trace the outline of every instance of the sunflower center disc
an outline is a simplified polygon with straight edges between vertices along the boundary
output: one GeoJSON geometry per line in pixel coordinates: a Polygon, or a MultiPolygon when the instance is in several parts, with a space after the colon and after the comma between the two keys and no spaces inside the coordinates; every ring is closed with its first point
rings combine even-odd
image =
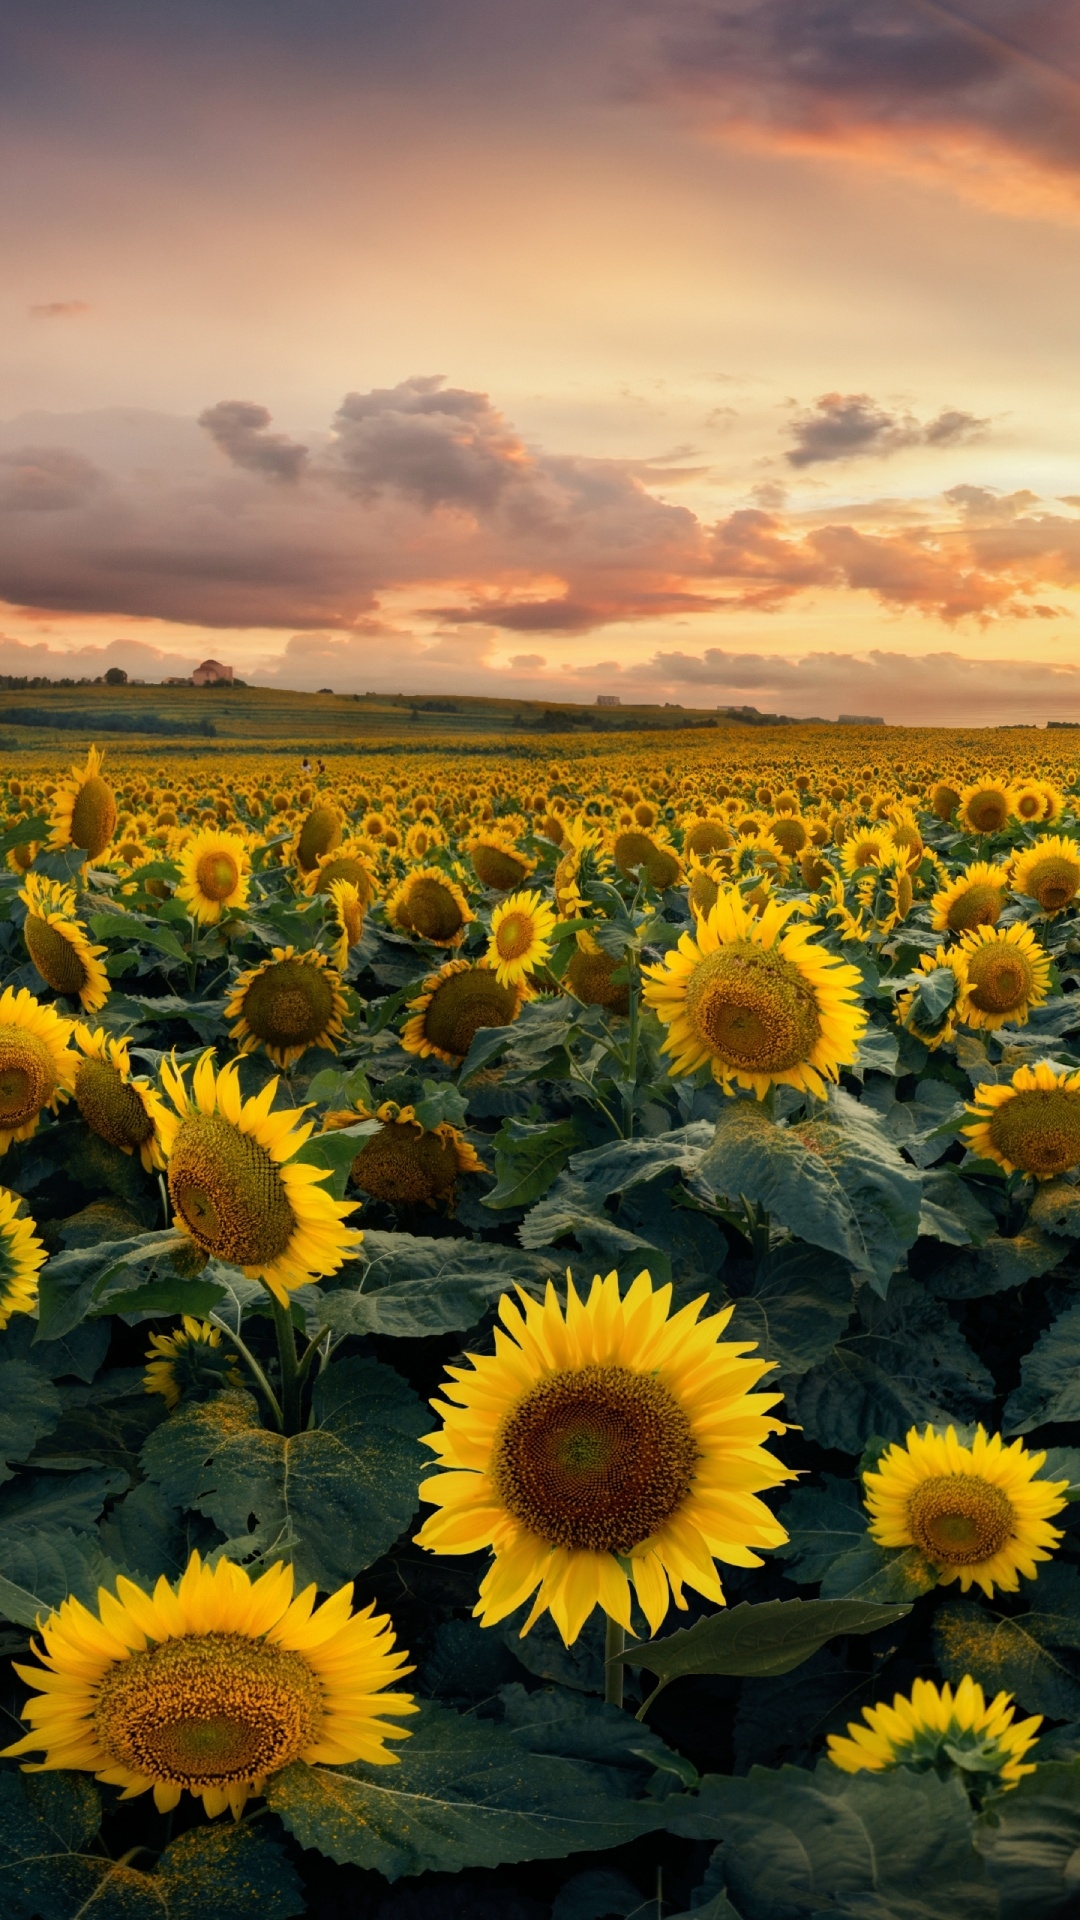
{"type": "Polygon", "coordinates": [[[214,1632],[171,1640],[117,1662],[104,1676],[98,1688],[94,1719],[98,1740],[112,1763],[129,1767],[154,1781],[183,1786],[194,1792],[251,1781],[286,1766],[318,1738],[323,1697],[317,1677],[297,1653],[237,1633],[214,1632]]]}
{"type": "Polygon", "coordinates": [[[54,1065],[48,1047],[38,1036],[21,1027],[0,1026],[0,1124],[9,1129],[16,1129],[29,1122],[51,1098],[56,1086],[54,1065]]]}
{"type": "Polygon", "coordinates": [[[553,1545],[594,1552],[629,1554],[676,1512],[690,1488],[698,1451],[689,1420],[667,1388],[654,1377],[617,1366],[590,1366],[550,1376],[526,1393],[505,1417],[494,1444],[492,1477],[508,1512],[524,1526],[553,1545]]]}
{"type": "Polygon", "coordinates": [[[272,1045],[309,1044],[324,1032],[333,1015],[333,989],[325,969],[296,960],[286,960],[269,966],[252,981],[245,992],[242,1009],[244,1019],[251,1031],[259,1040],[272,1045]]]}
{"type": "Polygon", "coordinates": [[[243,1268],[268,1264],[284,1253],[297,1223],[274,1162],[259,1143],[229,1123],[222,1115],[188,1115],[179,1127],[167,1175],[171,1197],[197,1244],[211,1255],[243,1268]]]}
{"type": "Polygon", "coordinates": [[[1044,1176],[1060,1174],[1080,1163],[1080,1095],[1063,1088],[1022,1090],[995,1110],[989,1123],[990,1138],[996,1149],[1013,1165],[1026,1172],[1044,1176]]]}
{"type": "Polygon", "coordinates": [[[1058,856],[1050,856],[1033,863],[1027,877],[1027,889],[1046,912],[1058,912],[1073,898],[1080,883],[1080,867],[1058,856]]]}
{"type": "Polygon", "coordinates": [[[237,865],[231,855],[226,852],[205,853],[197,862],[196,875],[199,887],[204,896],[219,903],[227,900],[236,889],[239,877],[237,865]]]}
{"type": "Polygon", "coordinates": [[[464,924],[461,911],[450,890],[435,880],[427,878],[414,881],[407,893],[407,918],[412,927],[421,937],[436,941],[452,940],[464,924]]]}
{"type": "Polygon", "coordinates": [[[995,924],[1001,913],[1004,895],[1001,888],[989,882],[979,882],[965,888],[949,906],[946,918],[949,929],[955,933],[982,925],[995,924]]]}
{"type": "Polygon", "coordinates": [[[116,824],[117,808],[112,791],[100,776],[95,775],[82,783],[73,803],[70,832],[73,844],[94,858],[104,850],[110,840],[116,824]]]}
{"type": "Polygon", "coordinates": [[[533,923],[529,915],[514,913],[504,918],[500,924],[496,938],[496,946],[502,960],[513,961],[527,953],[534,937],[533,923]]]}
{"type": "Polygon", "coordinates": [[[496,891],[508,891],[520,884],[527,874],[525,863],[506,850],[486,845],[479,845],[473,850],[470,856],[474,871],[482,884],[496,891]]]}
{"type": "Polygon", "coordinates": [[[76,1073],[75,1100],[86,1122],[98,1135],[117,1147],[131,1149],[142,1145],[153,1133],[153,1124],[137,1093],[111,1064],[86,1058],[80,1065],[76,1073]]]}
{"type": "Polygon", "coordinates": [[[795,965],[774,952],[741,940],[703,958],[690,977],[686,991],[686,1015],[693,1030],[713,1054],[739,1070],[762,1073],[786,1071],[808,1060],[822,1032],[814,993],[795,965]]]}
{"type": "Polygon", "coordinates": [[[517,1003],[514,990],[500,985],[493,972],[476,967],[449,976],[436,987],[424,1015],[424,1031],[430,1043],[448,1053],[465,1057],[479,1028],[506,1025],[513,1018],[517,1003]]]}
{"type": "Polygon", "coordinates": [[[999,1552],[1015,1530],[1015,1515],[1011,1504],[1002,1490],[979,1478],[961,1474],[937,1476],[924,1481],[913,1491],[908,1504],[908,1518],[914,1540],[931,1562],[960,1566],[985,1562],[999,1552]]]}
{"type": "Polygon", "coordinates": [[[24,937],[27,948],[40,975],[54,991],[76,997],[87,983],[87,970],[75,946],[53,925],[36,915],[28,914],[24,926],[24,937]]]}
{"type": "Polygon", "coordinates": [[[309,814],[302,827],[297,846],[298,861],[303,870],[308,873],[315,867],[320,857],[334,848],[341,840],[341,824],[337,813],[329,807],[316,807],[309,814]]]}
{"type": "Polygon", "coordinates": [[[362,903],[366,905],[370,902],[371,888],[369,879],[360,861],[352,856],[344,854],[329,861],[320,869],[315,891],[320,894],[328,892],[333,882],[339,880],[349,881],[356,886],[362,903]]]}
{"type": "Polygon", "coordinates": [[[981,1011],[996,1014],[1012,1011],[1024,1002],[1033,985],[1034,976],[1029,962],[1019,949],[989,946],[975,951],[970,957],[968,966],[971,1003],[981,1011]]]}
{"type": "Polygon", "coordinates": [[[975,794],[966,808],[967,817],[973,827],[980,833],[990,833],[998,831],[1005,825],[1008,818],[1009,804],[1006,797],[990,790],[986,790],[975,794]]]}

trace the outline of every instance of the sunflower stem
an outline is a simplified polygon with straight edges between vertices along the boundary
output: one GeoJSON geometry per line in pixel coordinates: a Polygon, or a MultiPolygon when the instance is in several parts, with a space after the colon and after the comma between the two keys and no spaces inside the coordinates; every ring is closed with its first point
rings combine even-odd
{"type": "Polygon", "coordinates": [[[238,1333],[234,1331],[222,1317],[211,1311],[210,1317],[211,1323],[220,1329],[235,1346],[255,1379],[267,1401],[278,1430],[284,1430],[281,1406],[262,1368],[238,1333]]]}
{"type": "Polygon", "coordinates": [[[605,1702],[621,1708],[623,1704],[624,1678],[624,1666],[621,1656],[625,1647],[625,1630],[620,1623],[608,1616],[606,1623],[605,1650],[605,1702]]]}
{"type": "Polygon", "coordinates": [[[636,1085],[639,1026],[639,976],[636,964],[629,957],[626,962],[630,976],[628,996],[629,1004],[628,1011],[629,1025],[626,1070],[626,1087],[623,1098],[624,1110],[624,1138],[632,1139],[634,1128],[634,1097],[636,1085]]]}
{"type": "Polygon", "coordinates": [[[297,1363],[297,1381],[299,1386],[303,1385],[316,1354],[322,1342],[330,1330],[327,1326],[322,1326],[317,1333],[310,1341],[307,1347],[297,1363]]]}
{"type": "Polygon", "coordinates": [[[286,1437],[296,1435],[301,1429],[301,1380],[298,1369],[295,1336],[290,1311],[270,1294],[278,1346],[281,1381],[281,1402],[282,1430],[286,1437]]]}

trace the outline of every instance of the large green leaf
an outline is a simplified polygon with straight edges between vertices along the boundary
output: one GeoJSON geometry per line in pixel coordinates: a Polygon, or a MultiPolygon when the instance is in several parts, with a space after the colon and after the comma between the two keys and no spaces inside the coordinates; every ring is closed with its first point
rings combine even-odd
{"type": "Polygon", "coordinates": [[[1003,1426],[1007,1434],[1026,1433],[1049,1422],[1080,1421],[1080,1306],[1079,1302],[1067,1308],[1040,1335],[1034,1346],[1021,1362],[1021,1381],[1006,1403],[1003,1426]]]}
{"type": "Polygon", "coordinates": [[[798,1488],[778,1512],[789,1533],[789,1541],[776,1550],[779,1557],[793,1561],[787,1575],[795,1584],[820,1584],[821,1599],[908,1604],[937,1585],[937,1573],[916,1549],[889,1551],[878,1546],[867,1531],[867,1516],[857,1486],[826,1474],[824,1489],[798,1488]]]}
{"type": "Polygon", "coordinates": [[[347,1359],[336,1362],[319,1377],[312,1397],[317,1426],[287,1439],[260,1426],[254,1400],[245,1392],[230,1392],[181,1410],[152,1434],[143,1453],[144,1468],[172,1503],[206,1514],[229,1539],[240,1539],[256,1527],[262,1537],[292,1551],[301,1583],[313,1578],[320,1587],[333,1589],[382,1556],[405,1529],[417,1508],[417,1485],[428,1459],[417,1440],[430,1425],[431,1415],[398,1374],[372,1359],[347,1359]]]}
{"type": "Polygon", "coordinates": [[[509,1117],[504,1119],[493,1144],[496,1185],[483,1199],[482,1204],[493,1210],[531,1206],[547,1192],[565,1165],[570,1153],[581,1137],[573,1120],[537,1124],[509,1117]]]}
{"type": "Polygon", "coordinates": [[[599,1269],[619,1268],[624,1277],[648,1268],[655,1283],[666,1284],[672,1277],[670,1255],[640,1235],[620,1226],[609,1214],[590,1205],[582,1182],[568,1170],[561,1174],[546,1197],[530,1210],[519,1229],[519,1238],[526,1249],[538,1249],[552,1246],[565,1237],[573,1236],[588,1268],[599,1269]]]}
{"type": "Polygon", "coordinates": [[[1062,1262],[1065,1252],[1063,1244],[1029,1222],[1014,1236],[991,1234],[978,1250],[958,1254],[934,1274],[932,1283],[935,1294],[944,1299],[976,1298],[1012,1289],[1029,1279],[1051,1271],[1062,1262]]]}
{"type": "Polygon", "coordinates": [[[175,933],[140,916],[126,913],[93,914],[89,923],[96,940],[120,939],[132,945],[148,945],[174,960],[181,961],[187,959],[186,950],[175,933]]]}
{"type": "Polygon", "coordinates": [[[89,1247],[69,1250],[53,1257],[42,1271],[40,1282],[39,1340],[50,1341],[63,1337],[74,1329],[86,1315],[95,1311],[112,1312],[109,1295],[184,1276],[177,1266],[190,1256],[191,1241],[175,1228],[157,1232],[139,1234],[89,1247]]]}
{"type": "Polygon", "coordinates": [[[570,1167],[581,1183],[588,1203],[593,1206],[615,1193],[623,1193],[668,1172],[694,1173],[713,1138],[713,1128],[707,1121],[696,1121],[653,1137],[618,1141],[576,1153],[571,1158],[570,1167]]]}
{"type": "Polygon", "coordinates": [[[38,1442],[57,1426],[62,1410],[61,1398],[55,1386],[29,1361],[22,1359],[0,1360],[0,1484],[12,1477],[12,1463],[25,1461],[38,1442]]]}
{"type": "Polygon", "coordinates": [[[1040,1763],[1036,1774],[1026,1776],[1016,1787],[995,1801],[992,1809],[976,1825],[975,1842],[984,1859],[1001,1900],[1001,1920],[1064,1920],[1075,1914],[1080,1897],[1080,1769],[1073,1765],[1040,1763]]]}
{"type": "Polygon", "coordinates": [[[738,1296],[726,1338],[753,1339],[785,1376],[798,1376],[826,1360],[849,1322],[852,1304],[852,1281],[849,1266],[831,1255],[795,1242],[773,1249],[757,1266],[749,1294],[738,1296]]]}
{"type": "Polygon", "coordinates": [[[1022,1614],[1002,1616],[981,1605],[958,1601],[939,1610],[935,1625],[936,1654],[943,1673],[955,1681],[970,1673],[991,1695],[1002,1689],[1014,1694],[1023,1709],[1059,1720],[1080,1719],[1080,1576],[1074,1567],[1059,1562],[1043,1569],[1031,1592],[1031,1606],[1022,1614]]]}
{"type": "MultiPolygon", "coordinates": [[[[304,1888],[280,1841],[264,1824],[220,1822],[191,1829],[170,1844],[161,1855],[151,1884],[164,1902],[169,1920],[257,1920],[288,1920],[307,1911],[304,1888]]],[[[93,1920],[94,1908],[86,1920],[93,1920]]]]}
{"type": "Polygon", "coordinates": [[[47,1614],[71,1594],[92,1606],[99,1586],[109,1584],[117,1571],[104,1552],[95,1533],[76,1533],[68,1528],[56,1527],[5,1532],[0,1537],[0,1616],[22,1626],[33,1627],[38,1617],[47,1614]]]}
{"type": "Polygon", "coordinates": [[[691,1675],[734,1675],[746,1677],[773,1677],[791,1672],[837,1635],[871,1633],[895,1623],[911,1609],[904,1605],[873,1605],[851,1600],[772,1600],[753,1605],[745,1603],[707,1617],[665,1638],[628,1647],[622,1657],[626,1664],[644,1667],[656,1675],[659,1683],[651,1699],[674,1680],[691,1675]]]}
{"type": "Polygon", "coordinates": [[[997,1900],[972,1841],[973,1819],[967,1795],[957,1779],[900,1770],[882,1775],[845,1775],[826,1761],[812,1774],[789,1766],[774,1772],[755,1767],[745,1779],[708,1775],[698,1795],[672,1804],[669,1825],[687,1837],[719,1839],[726,1888],[744,1920],[820,1920],[832,1913],[872,1920],[996,1920],[997,1900]]]}
{"type": "Polygon", "coordinates": [[[337,1860],[376,1870],[390,1880],[427,1871],[451,1872],[622,1846],[664,1824],[666,1803],[631,1798],[628,1777],[613,1769],[552,1754],[531,1752],[507,1730],[429,1705],[420,1719],[409,1722],[413,1737],[401,1745],[399,1766],[371,1768],[359,1763],[333,1770],[295,1764],[268,1782],[267,1801],[302,1847],[315,1847],[337,1860]]]}
{"type": "Polygon", "coordinates": [[[511,1247],[453,1237],[437,1239],[367,1230],[360,1253],[363,1269],[360,1287],[340,1287],[325,1296],[319,1311],[324,1322],[340,1334],[376,1333],[396,1337],[415,1338],[474,1325],[481,1318],[491,1300],[522,1285],[534,1292],[563,1267],[557,1257],[543,1257],[511,1247]]]}
{"type": "Polygon", "coordinates": [[[786,1126],[776,1123],[755,1100],[733,1100],[720,1112],[713,1143],[700,1162],[694,1184],[736,1202],[741,1195],[764,1206],[775,1221],[815,1245],[825,1247],[869,1275],[883,1294],[897,1263],[918,1236],[922,1196],[920,1173],[905,1161],[874,1112],[839,1089],[830,1089],[827,1116],[786,1126]]]}

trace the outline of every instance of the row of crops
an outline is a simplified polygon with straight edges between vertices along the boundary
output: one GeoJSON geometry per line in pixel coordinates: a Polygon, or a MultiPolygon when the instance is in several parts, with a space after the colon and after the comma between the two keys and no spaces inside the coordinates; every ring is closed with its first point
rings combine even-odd
{"type": "Polygon", "coordinates": [[[986,737],[793,730],[631,748],[554,740],[547,750],[337,758],[330,776],[295,760],[94,751],[68,771],[34,758],[0,783],[0,1608],[8,1734],[0,1767],[0,1883],[6,1912],[30,1919],[326,1915],[695,1920],[1032,1920],[1075,1912],[1080,1890],[1080,1461],[1080,776],[1046,735],[1034,766],[986,768],[986,737]]]}

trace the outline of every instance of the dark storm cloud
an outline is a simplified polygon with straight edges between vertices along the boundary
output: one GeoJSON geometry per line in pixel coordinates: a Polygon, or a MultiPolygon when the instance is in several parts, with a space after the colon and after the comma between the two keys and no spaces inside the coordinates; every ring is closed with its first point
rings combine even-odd
{"type": "Polygon", "coordinates": [[[252,402],[232,400],[220,402],[206,409],[199,417],[198,424],[206,430],[223,453],[238,466],[287,482],[297,481],[308,461],[308,449],[284,435],[268,432],[272,416],[265,407],[252,402]]]}
{"type": "Polygon", "coordinates": [[[935,419],[923,424],[909,414],[891,412],[867,394],[823,393],[794,423],[794,439],[785,456],[789,464],[796,468],[867,455],[883,456],[916,446],[952,447],[969,442],[990,423],[958,409],[943,410],[935,419]]]}

